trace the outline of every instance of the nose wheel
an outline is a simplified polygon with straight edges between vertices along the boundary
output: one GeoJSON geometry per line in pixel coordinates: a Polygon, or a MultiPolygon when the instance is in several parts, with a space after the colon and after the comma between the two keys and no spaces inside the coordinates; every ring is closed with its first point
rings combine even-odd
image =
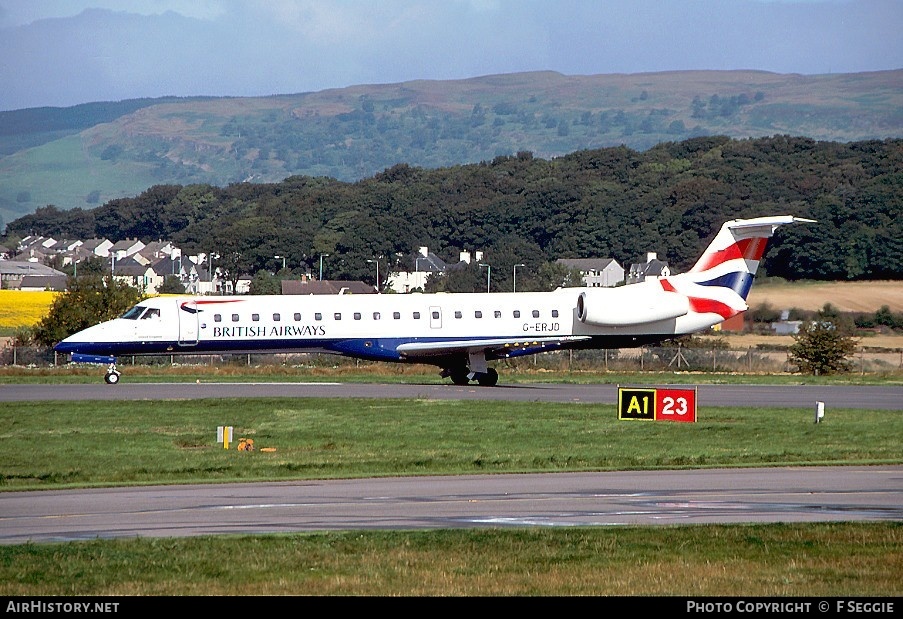
{"type": "Polygon", "coordinates": [[[104,377],[105,382],[108,384],[118,384],[121,374],[116,368],[114,364],[110,364],[104,377]]]}

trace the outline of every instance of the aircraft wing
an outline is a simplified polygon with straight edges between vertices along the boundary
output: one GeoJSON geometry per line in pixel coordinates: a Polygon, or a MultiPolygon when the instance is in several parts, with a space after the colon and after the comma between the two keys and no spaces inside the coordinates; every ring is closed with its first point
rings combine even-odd
{"type": "Polygon", "coordinates": [[[485,352],[487,358],[497,358],[517,356],[539,352],[543,350],[556,350],[566,343],[570,343],[592,339],[587,336],[560,336],[558,337],[524,338],[488,338],[484,339],[474,338],[470,339],[405,343],[398,346],[397,352],[407,358],[412,359],[424,357],[446,356],[452,353],[471,353],[481,351],[485,352]]]}

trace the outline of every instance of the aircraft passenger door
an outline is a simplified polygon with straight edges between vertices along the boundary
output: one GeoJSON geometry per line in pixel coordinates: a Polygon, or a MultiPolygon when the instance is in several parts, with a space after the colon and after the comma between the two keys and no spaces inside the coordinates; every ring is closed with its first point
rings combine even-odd
{"type": "Polygon", "coordinates": [[[442,324],[442,320],[441,307],[437,306],[431,306],[429,310],[430,312],[430,327],[433,329],[437,329],[441,328],[442,324]]]}
{"type": "Polygon", "coordinates": [[[197,303],[192,301],[177,301],[177,308],[179,335],[178,344],[181,346],[193,346],[198,343],[199,321],[197,303]]]}

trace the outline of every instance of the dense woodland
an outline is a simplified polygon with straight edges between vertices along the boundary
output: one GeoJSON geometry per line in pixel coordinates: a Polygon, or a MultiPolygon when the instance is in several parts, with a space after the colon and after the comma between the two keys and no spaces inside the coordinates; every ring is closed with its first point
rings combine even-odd
{"type": "MultiPolygon", "coordinates": [[[[782,228],[770,245],[764,265],[767,275],[791,279],[850,280],[903,278],[903,139],[843,143],[784,136],[739,140],[718,136],[663,143],[641,152],[623,146],[581,151],[546,161],[524,152],[476,164],[427,169],[400,164],[355,183],[324,177],[292,176],[279,183],[214,185],[156,185],[134,198],[114,199],[94,209],[60,209],[51,204],[9,223],[1,243],[15,248],[15,241],[29,233],[67,238],[171,240],[187,254],[214,252],[233,272],[277,271],[284,255],[291,271],[317,273],[321,254],[325,254],[325,278],[375,281],[373,258],[381,259],[383,284],[390,270],[414,270],[416,250],[423,245],[452,265],[458,262],[459,251],[483,251],[483,263],[492,265],[492,290],[510,290],[514,264],[525,264],[517,273],[518,290],[546,288],[549,265],[559,258],[614,258],[625,268],[655,251],[676,273],[689,268],[726,219],[786,214],[815,219],[818,223],[782,228]]],[[[486,280],[474,263],[463,289],[485,290],[486,280]]]]}

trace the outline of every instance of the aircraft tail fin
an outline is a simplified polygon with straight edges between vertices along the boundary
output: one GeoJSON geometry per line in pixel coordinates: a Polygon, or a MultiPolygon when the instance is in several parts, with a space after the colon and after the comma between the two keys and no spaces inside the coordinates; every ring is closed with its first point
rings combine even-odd
{"type": "Polygon", "coordinates": [[[698,313],[717,313],[725,319],[748,309],[746,302],[755,275],[766,248],[768,240],[779,226],[794,223],[813,223],[813,220],[789,216],[776,216],[748,219],[739,219],[726,222],[697,262],[687,273],[662,279],[662,286],[667,290],[675,290],[688,296],[692,310],[698,313]]]}

